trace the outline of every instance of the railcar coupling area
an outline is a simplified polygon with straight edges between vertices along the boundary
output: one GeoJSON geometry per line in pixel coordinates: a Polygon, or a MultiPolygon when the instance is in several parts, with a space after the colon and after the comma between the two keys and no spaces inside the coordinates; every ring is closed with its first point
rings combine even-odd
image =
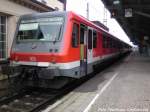
{"type": "Polygon", "coordinates": [[[150,85],[149,81],[150,77],[150,68],[149,70],[150,62],[150,58],[145,56],[140,56],[140,54],[134,52],[129,55],[129,56],[105,70],[101,72],[97,75],[79,87],[74,90],[70,93],[50,106],[45,110],[42,112],[149,112],[150,110],[150,105],[149,107],[150,101],[150,88],[149,90],[150,85]]]}

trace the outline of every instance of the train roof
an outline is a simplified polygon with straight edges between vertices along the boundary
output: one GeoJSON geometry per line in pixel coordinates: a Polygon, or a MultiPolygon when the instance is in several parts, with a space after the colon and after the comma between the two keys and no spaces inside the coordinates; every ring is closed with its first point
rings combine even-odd
{"type": "Polygon", "coordinates": [[[97,25],[91,21],[88,20],[84,17],[80,15],[78,15],[75,13],[71,11],[52,11],[54,12],[50,12],[38,13],[34,13],[21,16],[20,19],[36,18],[42,17],[45,16],[43,17],[50,16],[56,16],[61,15],[59,16],[63,15],[61,16],[67,16],[68,14],[72,15],[72,18],[76,17],[78,20],[82,20],[85,24],[89,25],[97,29],[102,31],[103,33],[112,37],[115,38],[115,39],[120,41],[128,45],[130,45],[116,37],[109,32],[103,28],[97,25]]]}
{"type": "Polygon", "coordinates": [[[51,12],[37,13],[27,14],[23,15],[20,17],[21,19],[24,18],[29,18],[32,17],[30,18],[34,17],[36,18],[37,17],[50,16],[60,15],[64,16],[68,14],[67,13],[66,11],[53,11],[51,12]]]}

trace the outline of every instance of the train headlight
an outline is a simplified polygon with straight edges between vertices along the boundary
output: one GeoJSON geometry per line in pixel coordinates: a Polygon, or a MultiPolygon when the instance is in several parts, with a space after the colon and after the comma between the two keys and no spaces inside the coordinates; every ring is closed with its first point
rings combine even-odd
{"type": "Polygon", "coordinates": [[[51,60],[52,63],[55,64],[56,64],[56,58],[54,56],[51,60]]]}
{"type": "Polygon", "coordinates": [[[19,62],[19,59],[17,55],[15,58],[16,63],[18,60],[19,62]]]}
{"type": "Polygon", "coordinates": [[[36,57],[29,57],[29,60],[33,62],[37,61],[36,60],[36,57]]]}

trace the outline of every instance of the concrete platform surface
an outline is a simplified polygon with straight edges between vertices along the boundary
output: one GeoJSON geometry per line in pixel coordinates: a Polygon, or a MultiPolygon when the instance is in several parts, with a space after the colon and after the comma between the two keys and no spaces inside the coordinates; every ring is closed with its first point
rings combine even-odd
{"type": "Polygon", "coordinates": [[[133,53],[127,57],[121,62],[117,63],[114,65],[103,71],[70,93],[52,105],[51,105],[44,111],[42,112],[150,112],[150,57],[142,57],[135,53],[133,53]]]}

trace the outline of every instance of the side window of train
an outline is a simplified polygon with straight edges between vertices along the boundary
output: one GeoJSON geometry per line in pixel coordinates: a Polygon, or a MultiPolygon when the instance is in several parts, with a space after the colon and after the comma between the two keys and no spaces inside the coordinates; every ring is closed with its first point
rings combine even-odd
{"type": "Polygon", "coordinates": [[[114,39],[113,42],[113,48],[116,48],[116,43],[114,39]]]}
{"type": "Polygon", "coordinates": [[[84,38],[85,32],[85,28],[80,26],[80,44],[84,44],[84,38]]]}
{"type": "Polygon", "coordinates": [[[93,48],[96,48],[97,46],[97,33],[94,29],[93,34],[93,48]]]}
{"type": "Polygon", "coordinates": [[[88,31],[88,49],[92,49],[92,30],[90,28],[88,31]]]}
{"type": "Polygon", "coordinates": [[[77,48],[79,43],[79,24],[75,23],[73,25],[72,38],[72,47],[77,48]]]}
{"type": "Polygon", "coordinates": [[[110,47],[108,48],[113,48],[113,40],[114,39],[110,38],[110,44],[109,42],[110,46],[109,44],[110,47]]]}
{"type": "Polygon", "coordinates": [[[117,41],[115,39],[115,48],[117,48],[117,41]]]}
{"type": "Polygon", "coordinates": [[[105,48],[105,36],[103,34],[103,48],[105,48]]]}
{"type": "Polygon", "coordinates": [[[110,48],[110,37],[106,37],[106,44],[107,42],[106,47],[106,48],[110,48]]]}
{"type": "Polygon", "coordinates": [[[108,42],[106,41],[108,41],[106,36],[104,34],[103,36],[103,48],[107,48],[108,45],[107,44],[108,42]]]}

